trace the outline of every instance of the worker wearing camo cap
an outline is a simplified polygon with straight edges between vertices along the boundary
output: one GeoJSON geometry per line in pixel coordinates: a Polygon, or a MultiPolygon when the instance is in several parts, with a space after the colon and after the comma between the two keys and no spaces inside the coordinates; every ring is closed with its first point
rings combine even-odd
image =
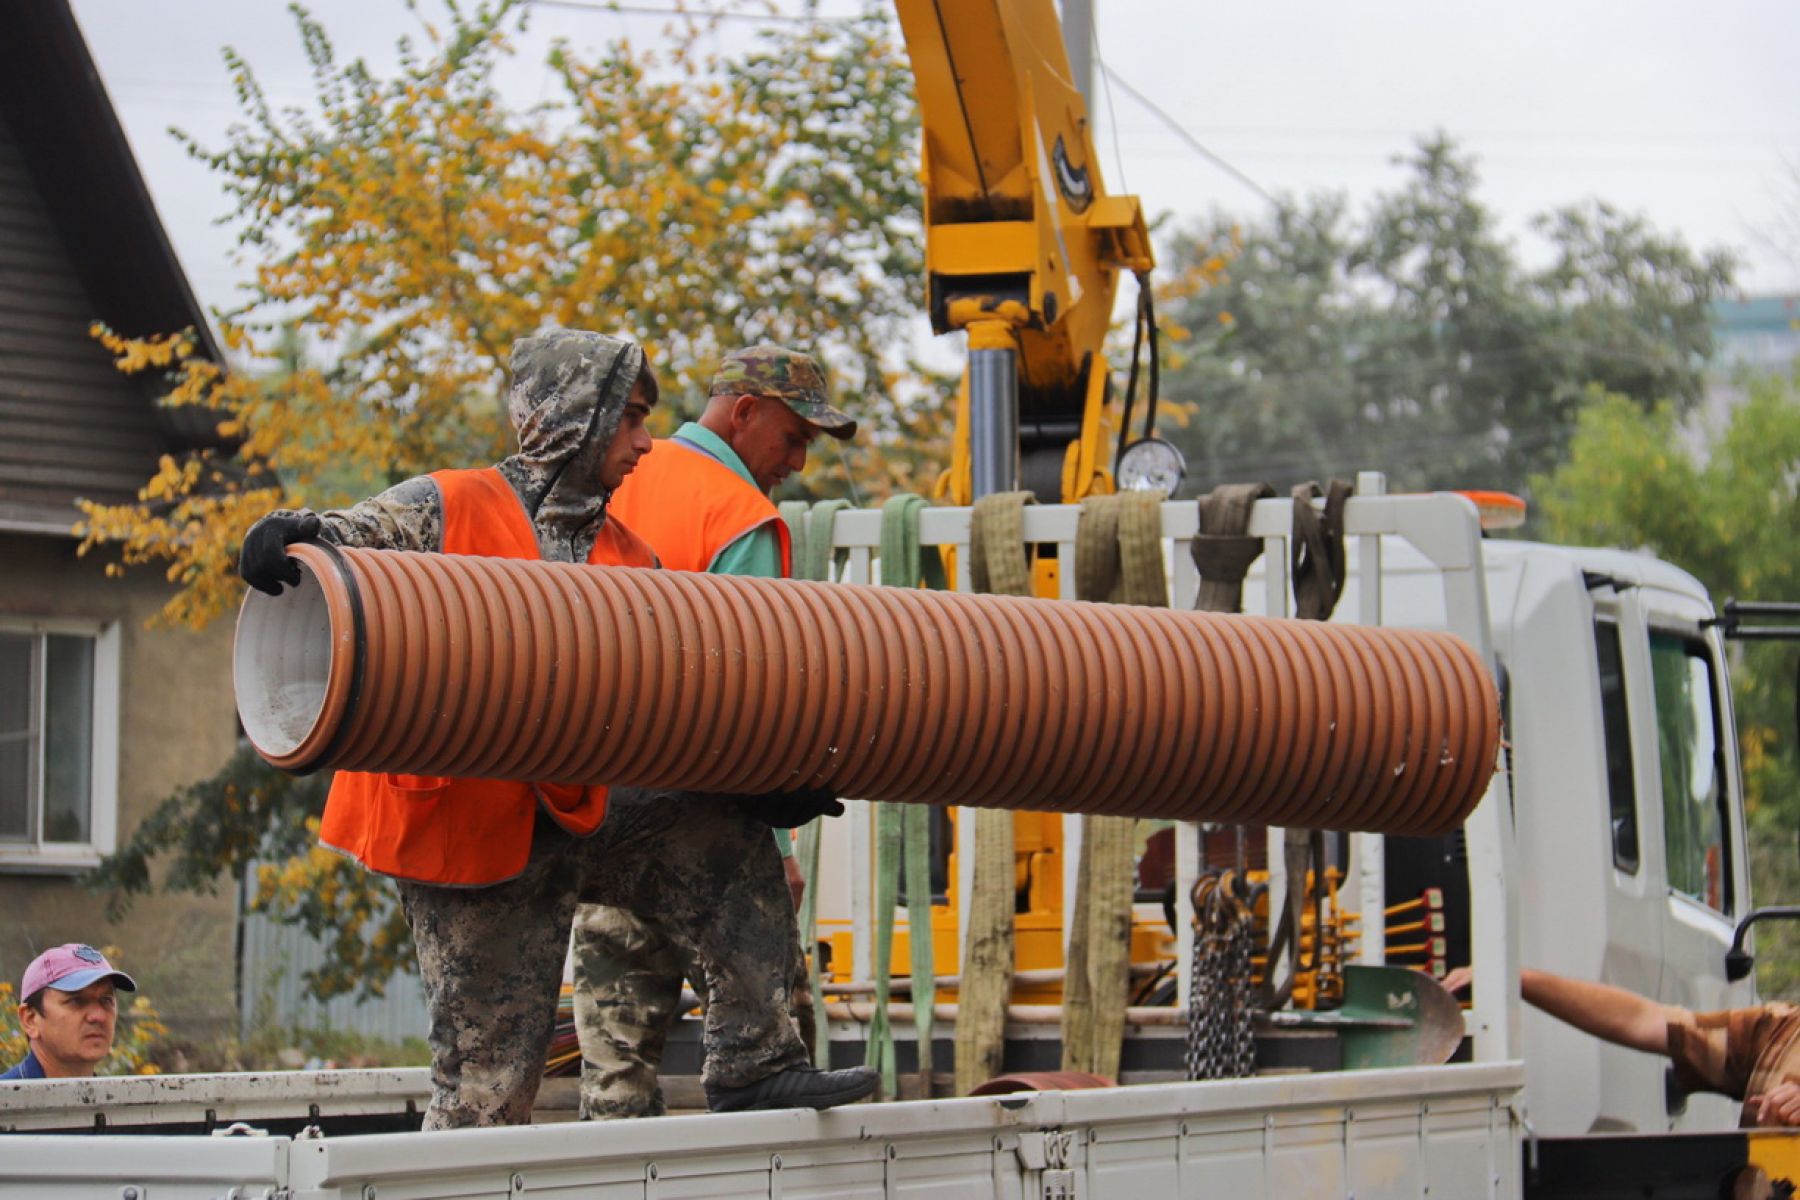
{"type": "Polygon", "coordinates": [[[129,975],[115,969],[101,952],[86,944],[68,943],[45,951],[29,964],[22,979],[18,1019],[30,1047],[24,1059],[0,1075],[0,1081],[15,1081],[91,1077],[112,1050],[117,1020],[117,990],[136,992],[136,985],[129,975]]]}
{"type": "MultiPolygon", "coordinates": [[[[809,445],[821,434],[848,440],[857,423],[831,403],[824,370],[811,355],[778,345],[762,344],[729,353],[712,378],[705,410],[668,439],[656,441],[612,499],[612,511],[648,541],[666,568],[781,579],[792,575],[790,534],[768,494],[791,474],[804,470],[809,445]]],[[[682,977],[694,978],[687,954],[656,920],[614,907],[583,906],[574,926],[574,1010],[582,1054],[581,1113],[587,1120],[651,1116],[665,1111],[658,1071],[668,1033],[679,1016],[682,977]]],[[[798,823],[843,812],[839,801],[821,792],[815,808],[798,797],[779,823],[798,823]]],[[[803,960],[795,961],[795,1010],[810,1041],[813,1009],[803,960]]],[[[793,858],[789,832],[777,825],[776,837],[796,908],[805,882],[793,858]]]]}

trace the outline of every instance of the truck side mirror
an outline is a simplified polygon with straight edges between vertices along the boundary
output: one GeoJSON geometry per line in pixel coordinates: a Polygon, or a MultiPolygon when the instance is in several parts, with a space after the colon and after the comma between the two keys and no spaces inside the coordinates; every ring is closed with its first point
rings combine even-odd
{"type": "Polygon", "coordinates": [[[1737,982],[1749,975],[1754,965],[1754,957],[1744,949],[1743,945],[1749,929],[1758,921],[1773,919],[1800,920],[1800,906],[1771,906],[1754,910],[1742,918],[1735,930],[1732,944],[1725,957],[1725,974],[1729,982],[1737,982]]]}

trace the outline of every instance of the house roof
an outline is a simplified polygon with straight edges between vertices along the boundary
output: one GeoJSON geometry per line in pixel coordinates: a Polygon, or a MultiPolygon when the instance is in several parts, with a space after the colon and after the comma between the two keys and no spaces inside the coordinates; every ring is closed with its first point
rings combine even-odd
{"type": "Polygon", "coordinates": [[[180,265],[67,0],[34,0],[8,7],[8,36],[0,39],[0,529],[65,535],[79,514],[73,507],[76,497],[115,502],[133,497],[161,455],[215,442],[213,422],[200,411],[159,409],[155,403],[159,380],[127,378],[113,369],[108,353],[87,335],[96,319],[128,337],[195,329],[203,353],[217,360],[220,352],[180,265]]]}

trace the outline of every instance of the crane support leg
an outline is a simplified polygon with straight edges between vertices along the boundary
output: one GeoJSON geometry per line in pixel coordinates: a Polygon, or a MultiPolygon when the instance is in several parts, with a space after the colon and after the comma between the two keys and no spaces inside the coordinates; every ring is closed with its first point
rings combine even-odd
{"type": "Polygon", "coordinates": [[[968,326],[969,350],[970,444],[973,496],[977,498],[1014,490],[1018,487],[1019,431],[1018,348],[1016,330],[1009,321],[975,321],[968,326]]]}

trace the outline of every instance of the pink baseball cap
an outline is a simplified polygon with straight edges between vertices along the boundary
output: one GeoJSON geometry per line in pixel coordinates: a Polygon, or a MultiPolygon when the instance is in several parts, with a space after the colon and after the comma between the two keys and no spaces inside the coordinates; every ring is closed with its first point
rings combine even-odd
{"type": "Polygon", "coordinates": [[[121,990],[136,991],[136,986],[131,977],[113,967],[100,951],[83,943],[69,943],[49,949],[33,960],[24,973],[20,996],[27,999],[47,987],[66,992],[76,992],[103,978],[110,978],[121,990]]]}

